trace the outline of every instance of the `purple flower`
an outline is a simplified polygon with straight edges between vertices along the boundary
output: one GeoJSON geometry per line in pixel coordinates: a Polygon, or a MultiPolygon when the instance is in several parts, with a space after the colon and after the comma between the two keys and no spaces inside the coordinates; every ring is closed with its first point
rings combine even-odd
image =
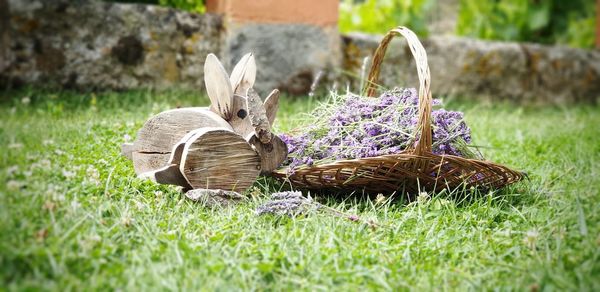
{"type": "Polygon", "coordinates": [[[289,191],[287,192],[272,193],[270,200],[259,206],[256,210],[257,215],[271,214],[274,215],[284,215],[292,217],[298,215],[305,213],[313,209],[319,208],[319,205],[315,203],[310,199],[303,196],[300,192],[289,191]]]}
{"type": "MultiPolygon", "coordinates": [[[[414,136],[415,129],[418,122],[418,106],[419,100],[417,90],[412,89],[396,89],[384,92],[379,98],[371,98],[350,94],[342,96],[340,100],[334,101],[334,105],[328,104],[319,109],[322,113],[316,117],[314,125],[309,127],[303,134],[294,137],[286,135],[281,135],[282,140],[288,145],[289,154],[286,163],[289,172],[293,172],[297,167],[309,166],[320,160],[327,159],[350,159],[400,153],[408,147],[417,143],[419,136],[414,136]]],[[[468,154],[461,147],[471,142],[470,130],[465,123],[462,113],[440,109],[432,112],[432,124],[433,152],[437,154],[446,154],[464,156],[468,154]]],[[[434,99],[433,105],[441,104],[440,100],[434,99]]]]}

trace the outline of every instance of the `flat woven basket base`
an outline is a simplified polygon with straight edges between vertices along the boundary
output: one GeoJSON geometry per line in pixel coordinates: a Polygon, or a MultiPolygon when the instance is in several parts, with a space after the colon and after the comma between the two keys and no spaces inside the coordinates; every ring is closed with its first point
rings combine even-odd
{"type": "Polygon", "coordinates": [[[415,194],[421,190],[432,191],[440,191],[444,189],[453,190],[460,187],[484,189],[497,189],[518,181],[523,178],[523,174],[501,165],[490,162],[447,155],[438,155],[430,153],[420,156],[410,153],[402,153],[358,159],[337,161],[330,163],[297,169],[293,174],[287,175],[285,169],[275,172],[273,176],[282,181],[289,182],[294,188],[313,190],[333,189],[344,191],[364,191],[368,193],[389,193],[398,191],[415,194]]]}

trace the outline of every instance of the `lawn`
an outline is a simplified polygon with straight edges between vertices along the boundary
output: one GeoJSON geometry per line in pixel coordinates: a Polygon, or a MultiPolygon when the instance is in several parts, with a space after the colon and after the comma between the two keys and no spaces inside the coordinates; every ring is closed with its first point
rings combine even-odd
{"type": "MultiPolygon", "coordinates": [[[[446,108],[464,111],[476,143],[487,158],[528,172],[530,179],[501,191],[450,198],[443,193],[423,195],[416,201],[388,200],[383,203],[360,195],[345,198],[323,194],[312,194],[320,202],[377,223],[377,228],[321,213],[293,218],[255,215],[255,209],[278,184],[262,178],[249,193],[250,202],[226,209],[209,209],[188,200],[173,187],[157,185],[136,178],[130,161],[120,156],[120,144],[135,134],[145,120],[153,114],[173,107],[209,104],[198,93],[183,91],[141,91],[114,93],[84,93],[23,89],[0,93],[0,162],[0,290],[47,289],[60,291],[114,289],[131,290],[267,289],[338,290],[436,288],[491,290],[496,289],[600,290],[600,108],[596,106],[550,107],[518,107],[514,105],[450,101],[446,108]]],[[[301,116],[317,104],[313,99],[283,97],[275,132],[289,131],[308,122],[301,116]]]]}

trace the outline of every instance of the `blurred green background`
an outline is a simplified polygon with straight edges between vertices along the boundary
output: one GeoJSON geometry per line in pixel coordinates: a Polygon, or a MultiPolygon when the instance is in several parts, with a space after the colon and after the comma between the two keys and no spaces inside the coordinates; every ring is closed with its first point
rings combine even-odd
{"type": "MultiPolygon", "coordinates": [[[[594,47],[596,16],[594,0],[497,0],[488,1],[472,0],[456,0],[459,10],[456,25],[452,30],[458,35],[483,39],[558,44],[582,48],[590,48],[594,47]]],[[[426,35],[430,32],[428,24],[440,4],[443,0],[340,0],[340,8],[339,27],[341,32],[359,31],[369,33],[385,33],[388,28],[400,25],[408,26],[420,35],[426,35]]],[[[117,2],[156,4],[201,13],[205,11],[204,0],[112,0],[117,2]]]]}

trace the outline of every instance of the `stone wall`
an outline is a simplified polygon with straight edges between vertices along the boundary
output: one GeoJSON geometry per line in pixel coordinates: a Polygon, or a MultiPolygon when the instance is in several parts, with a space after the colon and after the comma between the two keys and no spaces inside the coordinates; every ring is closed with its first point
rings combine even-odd
{"type": "MultiPolygon", "coordinates": [[[[229,20],[216,14],[198,15],[155,6],[110,3],[87,0],[0,0],[0,87],[23,84],[54,85],[83,89],[127,89],[145,87],[163,88],[173,86],[203,89],[203,63],[207,53],[217,53],[229,71],[235,60],[248,51],[255,52],[258,67],[257,88],[263,94],[272,88],[279,88],[294,94],[306,94],[319,72],[326,72],[322,86],[328,87],[333,80],[350,81],[356,86],[357,78],[344,80],[337,68],[358,75],[364,57],[372,55],[381,37],[368,35],[354,34],[339,37],[334,21],[326,24],[311,24],[302,18],[293,23],[281,23],[282,19],[272,19],[261,24],[251,21],[229,20]],[[7,3],[10,9],[2,9],[7,3]]],[[[517,101],[562,103],[577,102],[597,102],[600,95],[600,51],[525,44],[482,41],[445,36],[435,36],[422,40],[427,51],[432,74],[432,89],[436,96],[458,95],[470,98],[512,99],[517,101]]],[[[402,41],[395,40],[391,45],[382,70],[382,84],[389,86],[415,86],[416,74],[410,53],[402,41]]],[[[306,5],[318,0],[303,0],[306,5]]]]}
{"type": "Polygon", "coordinates": [[[339,68],[341,63],[340,44],[340,37],[336,27],[330,29],[304,24],[283,25],[277,24],[245,24],[229,28],[224,46],[224,54],[229,62],[237,60],[247,52],[255,52],[258,70],[256,87],[262,92],[275,88],[297,95],[309,93],[312,82],[319,72],[329,73],[326,80],[334,79],[331,68],[339,68]]]}
{"type": "Polygon", "coordinates": [[[198,15],[160,7],[129,4],[115,4],[96,1],[42,0],[9,0],[10,12],[10,43],[8,53],[3,56],[5,69],[0,73],[0,82],[15,84],[56,84],[69,87],[86,88],[110,88],[121,89],[143,87],[164,87],[172,85],[202,86],[202,64],[207,53],[218,52],[223,28],[221,18],[214,15],[198,15]]]}
{"type": "Polygon", "coordinates": [[[221,15],[207,13],[199,15],[162,7],[136,4],[119,4],[88,0],[9,0],[10,14],[7,34],[0,30],[0,42],[5,34],[9,45],[2,45],[0,64],[4,69],[0,73],[0,85],[7,86],[25,84],[57,85],[70,88],[89,89],[99,88],[126,89],[145,87],[162,88],[174,86],[203,89],[203,64],[207,53],[214,53],[218,55],[227,69],[231,70],[235,62],[245,53],[254,52],[258,65],[257,88],[262,93],[273,88],[279,88],[295,94],[304,94],[308,92],[313,78],[319,71],[339,66],[341,58],[340,38],[335,25],[320,26],[303,23],[292,24],[247,22],[240,24],[225,21],[221,15]]]}
{"type": "MultiPolygon", "coordinates": [[[[441,37],[434,37],[422,40],[427,53],[432,79],[432,92],[437,96],[460,96],[472,98],[511,99],[519,102],[536,103],[540,102],[549,103],[597,102],[600,97],[600,51],[530,44],[485,41],[445,36],[441,37]]],[[[416,86],[417,82],[415,65],[410,52],[404,41],[394,40],[389,47],[381,72],[381,84],[388,86],[416,86]]],[[[351,72],[359,72],[364,58],[372,55],[378,44],[381,37],[369,35],[354,34],[343,37],[344,69],[351,72]]]]}

